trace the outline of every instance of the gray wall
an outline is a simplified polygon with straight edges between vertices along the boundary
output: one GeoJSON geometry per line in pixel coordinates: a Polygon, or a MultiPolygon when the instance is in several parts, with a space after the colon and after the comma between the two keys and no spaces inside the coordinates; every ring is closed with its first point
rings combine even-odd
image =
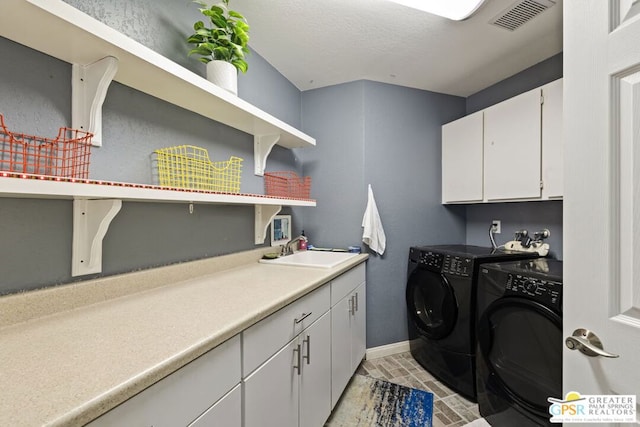
{"type": "MultiPolygon", "coordinates": [[[[104,146],[92,150],[91,178],[148,183],[152,182],[150,154],[156,148],[188,143],[207,148],[213,160],[225,160],[232,154],[245,158],[241,192],[263,193],[263,179],[253,175],[253,137],[114,82],[109,89],[103,110],[104,146]]],[[[121,211],[113,221],[103,243],[103,276],[255,248],[253,240],[254,219],[253,206],[197,205],[192,216],[185,204],[138,203],[125,202],[121,211]]],[[[4,294],[90,278],[96,276],[71,277],[72,202],[67,201],[13,199],[1,198],[0,203],[0,260],[0,294],[4,294]]],[[[56,136],[59,127],[71,125],[71,65],[42,54],[0,37],[0,50],[3,54],[3,63],[0,67],[0,109],[10,130],[45,136],[56,136]]],[[[126,0],[110,2],[68,0],[69,3],[204,77],[204,66],[195,59],[185,57],[188,47],[183,41],[199,14],[193,2],[126,0]]],[[[239,78],[239,95],[282,120],[296,126],[300,125],[300,92],[256,53],[248,57],[251,72],[239,78]]],[[[275,147],[267,163],[268,170],[300,170],[294,151],[275,147]]],[[[301,215],[296,212],[294,222],[302,223],[301,215]]],[[[284,209],[282,213],[292,213],[292,209],[284,209]]]]}
{"type": "Polygon", "coordinates": [[[514,234],[516,230],[526,229],[531,237],[536,232],[546,228],[550,231],[551,235],[546,241],[550,246],[550,257],[562,259],[562,201],[545,201],[541,202],[491,203],[466,207],[466,236],[467,244],[485,246],[491,246],[488,230],[492,220],[500,220],[502,232],[495,235],[496,245],[502,245],[509,241],[514,239],[514,234]]]}
{"type": "MultiPolygon", "coordinates": [[[[553,256],[562,260],[562,201],[546,201],[540,202],[506,203],[467,205],[466,210],[467,223],[466,228],[467,244],[489,246],[488,229],[493,219],[501,220],[502,234],[496,237],[496,243],[501,244],[513,239],[515,231],[525,228],[531,233],[546,228],[551,231],[551,237],[548,241],[553,256]]],[[[467,115],[502,101],[555,80],[562,77],[562,54],[558,54],[515,75],[477,93],[467,98],[467,115]]]]}
{"type": "Polygon", "coordinates": [[[367,279],[367,347],[374,347],[407,339],[405,291],[408,250],[410,246],[443,243],[463,243],[465,239],[464,206],[445,207],[440,204],[441,170],[441,125],[463,115],[465,107],[463,98],[368,81],[357,82],[302,92],[303,130],[317,138],[318,147],[304,154],[304,173],[312,177],[314,195],[318,198],[318,207],[304,213],[305,230],[314,245],[343,247],[362,244],[362,218],[366,205],[367,185],[371,183],[387,239],[387,249],[383,256],[372,255],[368,262],[367,279]]]}
{"type": "Polygon", "coordinates": [[[562,77],[563,58],[563,54],[559,53],[498,83],[469,96],[466,101],[466,113],[470,114],[527,91],[531,90],[562,77]]]}

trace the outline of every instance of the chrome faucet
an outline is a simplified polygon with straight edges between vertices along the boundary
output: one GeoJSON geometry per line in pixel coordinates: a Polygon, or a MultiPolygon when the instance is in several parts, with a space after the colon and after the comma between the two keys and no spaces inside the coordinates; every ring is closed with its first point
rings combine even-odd
{"type": "Polygon", "coordinates": [[[290,255],[294,253],[294,246],[292,246],[302,240],[307,241],[307,237],[303,235],[301,235],[291,240],[284,245],[282,245],[282,248],[281,255],[290,255]]]}

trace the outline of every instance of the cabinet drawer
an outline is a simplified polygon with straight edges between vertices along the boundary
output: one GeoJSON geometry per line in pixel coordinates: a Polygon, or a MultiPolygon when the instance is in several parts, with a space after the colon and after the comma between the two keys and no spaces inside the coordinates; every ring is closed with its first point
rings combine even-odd
{"type": "Polygon", "coordinates": [[[89,424],[90,427],[103,426],[141,426],[152,425],[156,427],[165,427],[186,426],[202,414],[231,389],[240,382],[241,377],[240,356],[241,358],[240,337],[239,335],[222,344],[136,395],[89,424]]]}
{"type": "Polygon", "coordinates": [[[331,306],[335,305],[358,286],[365,282],[366,265],[362,263],[334,279],[331,283],[331,306]]]}
{"type": "Polygon", "coordinates": [[[243,377],[246,377],[290,341],[304,329],[330,309],[330,288],[328,284],[286,306],[280,310],[257,323],[243,332],[243,377]]]}
{"type": "Polygon", "coordinates": [[[217,402],[188,427],[209,427],[213,426],[236,427],[241,427],[242,415],[242,407],[241,386],[239,383],[234,389],[217,402]]]}

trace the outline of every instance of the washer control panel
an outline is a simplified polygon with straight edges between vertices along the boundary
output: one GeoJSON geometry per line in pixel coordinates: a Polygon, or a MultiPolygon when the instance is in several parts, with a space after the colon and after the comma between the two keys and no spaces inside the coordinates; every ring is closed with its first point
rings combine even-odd
{"type": "Polygon", "coordinates": [[[425,266],[430,270],[440,272],[442,267],[444,257],[445,256],[441,253],[430,251],[420,251],[418,256],[417,261],[420,265],[425,266]]]}
{"type": "Polygon", "coordinates": [[[561,312],[562,283],[524,275],[514,274],[509,274],[507,279],[505,295],[514,295],[521,296],[526,295],[531,299],[552,307],[561,312]]]}
{"type": "Polygon", "coordinates": [[[470,277],[473,272],[473,259],[467,257],[426,250],[420,250],[412,248],[410,255],[412,262],[416,262],[425,269],[439,273],[464,277],[470,277]]]}
{"type": "Polygon", "coordinates": [[[460,256],[450,255],[445,255],[442,269],[442,273],[445,274],[455,275],[463,277],[468,277],[472,274],[473,270],[473,260],[470,258],[460,256]]]}

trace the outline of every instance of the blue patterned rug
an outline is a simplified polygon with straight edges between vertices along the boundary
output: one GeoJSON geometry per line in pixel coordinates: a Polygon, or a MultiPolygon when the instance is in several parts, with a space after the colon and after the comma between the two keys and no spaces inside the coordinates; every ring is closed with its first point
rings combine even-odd
{"type": "Polygon", "coordinates": [[[352,379],[325,426],[326,427],[432,427],[433,397],[431,393],[356,374],[352,379]]]}

